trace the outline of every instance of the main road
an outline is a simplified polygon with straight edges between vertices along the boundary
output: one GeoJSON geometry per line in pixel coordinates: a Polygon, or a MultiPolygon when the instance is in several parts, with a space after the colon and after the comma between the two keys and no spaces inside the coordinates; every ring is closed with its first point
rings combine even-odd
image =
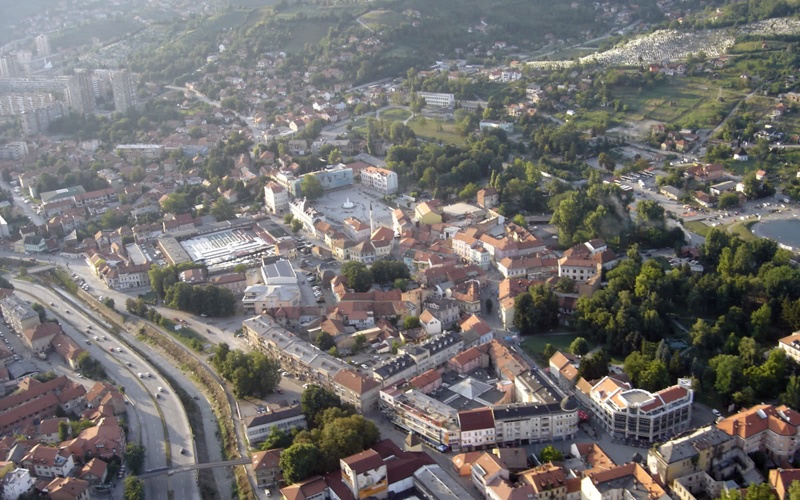
{"type": "MultiPolygon", "coordinates": [[[[192,466],[196,464],[192,432],[184,407],[180,401],[154,368],[111,335],[96,318],[91,317],[60,294],[47,288],[20,280],[14,280],[14,285],[18,292],[45,305],[51,303],[50,310],[59,317],[66,333],[102,364],[111,379],[123,386],[133,409],[131,421],[132,437],[140,439],[146,450],[144,470],[159,469],[167,466],[166,448],[168,439],[172,467],[192,466]],[[150,377],[140,378],[137,373],[150,373],[150,377]]],[[[170,489],[176,498],[193,499],[200,497],[195,473],[172,476],[153,477],[145,482],[148,499],[168,499],[170,489]]]]}

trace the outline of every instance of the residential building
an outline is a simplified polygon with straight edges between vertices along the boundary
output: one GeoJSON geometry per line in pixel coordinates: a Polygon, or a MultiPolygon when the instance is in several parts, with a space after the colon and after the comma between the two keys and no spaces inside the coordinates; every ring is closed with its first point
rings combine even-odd
{"type": "Polygon", "coordinates": [[[315,223],[320,220],[324,221],[325,217],[312,207],[310,206],[305,198],[301,198],[289,203],[289,208],[291,215],[302,223],[304,229],[313,235],[317,235],[315,228],[315,223]]]}
{"type": "Polygon", "coordinates": [[[789,489],[791,484],[796,481],[800,481],[800,469],[786,469],[780,468],[770,470],[768,478],[769,484],[774,488],[779,500],[790,500],[789,489]]]}
{"type": "Polygon", "coordinates": [[[471,477],[473,485],[481,492],[485,495],[489,485],[498,480],[508,481],[510,476],[509,470],[499,457],[489,452],[484,452],[472,463],[471,470],[471,477]]]}
{"type": "Polygon", "coordinates": [[[398,189],[398,177],[395,172],[384,168],[374,167],[367,167],[361,171],[361,181],[362,185],[368,188],[379,192],[386,195],[396,193],[398,189]]]}
{"type": "Polygon", "coordinates": [[[388,387],[402,380],[407,380],[419,373],[417,366],[413,359],[407,354],[401,354],[384,362],[373,369],[373,378],[381,384],[381,387],[388,387]]]}
{"type": "Polygon", "coordinates": [[[275,213],[281,213],[289,208],[289,202],[288,191],[274,181],[270,181],[264,186],[265,202],[265,206],[268,212],[275,213]]]}
{"type": "Polygon", "coordinates": [[[0,301],[0,311],[2,311],[3,317],[9,324],[9,325],[16,333],[21,334],[26,330],[40,324],[40,319],[38,313],[31,308],[31,306],[17,296],[12,294],[0,301]]]}
{"type": "Polygon", "coordinates": [[[734,450],[739,451],[734,438],[714,426],[710,425],[680,436],[653,447],[649,450],[646,458],[649,471],[658,477],[662,483],[670,487],[676,479],[695,473],[700,472],[721,476],[720,466],[727,467],[724,462],[730,462],[729,458],[734,450]]]}
{"type": "Polygon", "coordinates": [[[564,256],[558,262],[558,273],[559,277],[568,277],[578,282],[584,283],[590,280],[592,277],[601,272],[602,265],[594,260],[585,258],[564,256]]]}
{"type": "Polygon", "coordinates": [[[268,409],[267,412],[253,416],[245,418],[245,428],[248,441],[251,445],[264,441],[273,427],[288,432],[295,428],[303,430],[307,428],[306,418],[299,405],[297,405],[273,411],[268,409]]]}
{"type": "Polygon", "coordinates": [[[339,397],[343,403],[348,403],[353,405],[356,409],[360,413],[377,409],[379,397],[380,385],[376,380],[367,377],[357,372],[349,370],[341,370],[333,377],[333,390],[339,397]]]}
{"type": "Polygon", "coordinates": [[[34,253],[43,253],[47,251],[47,247],[46,240],[42,236],[36,235],[31,235],[24,238],[23,244],[25,252],[34,253]]]}
{"type": "Polygon", "coordinates": [[[680,379],[678,384],[655,393],[651,393],[642,389],[633,389],[631,385],[610,377],[605,377],[593,385],[582,378],[577,382],[575,394],[582,403],[590,408],[604,428],[614,437],[652,442],[677,433],[687,430],[690,426],[693,398],[694,394],[689,380],[680,379]]]}
{"type": "Polygon", "coordinates": [[[460,431],[457,410],[446,404],[441,402],[414,389],[405,391],[394,388],[380,390],[380,402],[383,413],[395,424],[408,431],[412,432],[426,442],[434,446],[448,447],[456,451],[460,450],[460,431]]]}
{"type": "Polygon", "coordinates": [[[427,307],[419,317],[421,325],[428,335],[436,335],[442,333],[442,323],[427,307]]]}
{"type": "Polygon", "coordinates": [[[499,193],[495,188],[491,187],[487,187],[482,189],[478,191],[477,196],[477,204],[481,207],[485,209],[491,209],[495,207],[499,204],[499,193]]]}
{"type": "Polygon", "coordinates": [[[62,332],[61,328],[58,323],[46,322],[24,330],[22,337],[24,342],[33,352],[37,353],[46,351],[50,346],[50,344],[56,335],[62,332]]]}
{"type": "Polygon", "coordinates": [[[112,72],[111,77],[111,82],[115,111],[123,114],[136,106],[136,84],[130,73],[127,69],[123,69],[112,72]]]}
{"type": "Polygon", "coordinates": [[[36,481],[29,470],[24,468],[18,468],[7,473],[2,481],[2,500],[17,500],[32,490],[36,481]]]}
{"type": "Polygon", "coordinates": [[[426,224],[430,225],[442,223],[442,217],[438,210],[438,202],[430,201],[428,202],[422,202],[415,207],[415,219],[421,224],[426,224]]]}
{"type": "Polygon", "coordinates": [[[637,463],[634,462],[608,469],[595,472],[589,472],[581,481],[581,500],[615,500],[627,498],[645,498],[649,500],[671,500],[666,492],[648,473],[644,468],[637,463]]]}
{"type": "Polygon", "coordinates": [[[673,186],[667,185],[660,187],[659,192],[669,199],[675,201],[679,199],[683,196],[683,192],[679,189],[673,186]]]}
{"type": "Polygon", "coordinates": [[[21,431],[35,421],[54,416],[59,406],[63,412],[76,413],[85,405],[85,396],[86,392],[82,385],[72,382],[64,376],[61,376],[43,383],[31,378],[25,378],[20,383],[20,390],[13,394],[3,397],[0,401],[0,434],[7,434],[21,431]]]}
{"type": "Polygon", "coordinates": [[[793,360],[797,363],[800,363],[800,330],[791,335],[780,339],[778,343],[778,348],[784,351],[787,357],[793,360]]]}
{"type": "Polygon", "coordinates": [[[52,480],[46,487],[50,500],[90,500],[90,483],[81,479],[77,479],[72,477],[59,477],[52,480]]]}
{"type": "Polygon", "coordinates": [[[362,242],[370,238],[370,225],[365,223],[354,217],[349,217],[343,220],[344,231],[354,242],[362,242]]]}
{"type": "Polygon", "coordinates": [[[461,437],[460,442],[462,450],[482,449],[496,445],[496,430],[494,418],[491,408],[477,408],[472,410],[462,411],[458,413],[458,420],[461,433],[461,437]]]}
{"type": "Polygon", "coordinates": [[[550,375],[554,378],[559,386],[565,390],[571,390],[575,385],[579,378],[579,373],[578,369],[580,360],[571,354],[558,351],[549,360],[550,375]]]}
{"type": "Polygon", "coordinates": [[[91,458],[81,469],[78,475],[81,480],[88,482],[91,484],[102,484],[106,481],[108,469],[107,463],[102,460],[95,458],[91,458]]]}
{"type": "Polygon", "coordinates": [[[785,461],[791,461],[800,447],[800,413],[783,405],[777,406],[761,404],[739,412],[718,422],[717,427],[724,432],[735,438],[738,447],[748,454],[760,451],[777,463],[785,461]]]}
{"type": "Polygon", "coordinates": [[[342,480],[356,499],[361,500],[370,497],[384,500],[388,495],[388,481],[387,468],[382,457],[374,449],[368,449],[360,453],[341,459],[340,463],[342,480]]]}
{"type": "Polygon", "coordinates": [[[245,273],[232,273],[212,277],[210,280],[211,284],[220,287],[226,288],[231,291],[234,295],[239,296],[243,294],[247,286],[246,276],[245,273]]]}
{"type": "Polygon", "coordinates": [[[409,344],[402,347],[397,351],[400,355],[404,354],[410,357],[416,367],[416,371],[415,375],[422,373],[430,369],[438,368],[446,364],[448,360],[455,356],[462,351],[464,346],[463,339],[460,333],[452,331],[433,336],[417,345],[409,344]]]}
{"type": "Polygon", "coordinates": [[[314,476],[306,480],[286,487],[281,489],[282,500],[327,500],[329,497],[329,489],[328,484],[322,476],[314,476]]]}
{"type": "Polygon", "coordinates": [[[543,404],[531,403],[515,403],[504,405],[498,405],[493,408],[493,413],[495,424],[495,438],[498,445],[514,446],[526,443],[559,441],[573,438],[577,435],[579,419],[577,405],[570,401],[562,401],[543,404]]]}
{"type": "Polygon", "coordinates": [[[567,477],[563,468],[548,462],[536,467],[522,472],[519,477],[521,482],[531,485],[537,498],[556,500],[567,500],[567,477]]]}
{"type": "Polygon", "coordinates": [[[262,488],[266,488],[276,486],[279,482],[281,478],[281,470],[279,462],[282,448],[266,450],[253,453],[252,458],[252,468],[255,474],[256,478],[257,487],[262,488]]]}
{"type": "Polygon", "coordinates": [[[21,465],[25,467],[37,477],[42,478],[66,477],[72,470],[75,466],[72,454],[67,448],[59,448],[49,447],[42,444],[38,444],[31,448],[21,461],[21,465]]]}

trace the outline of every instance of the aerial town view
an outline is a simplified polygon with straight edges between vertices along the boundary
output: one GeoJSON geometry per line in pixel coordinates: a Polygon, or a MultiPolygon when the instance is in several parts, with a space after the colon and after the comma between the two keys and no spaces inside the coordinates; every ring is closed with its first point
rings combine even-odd
{"type": "Polygon", "coordinates": [[[0,13],[0,500],[367,500],[800,500],[800,0],[25,0],[4,0],[0,13]]]}

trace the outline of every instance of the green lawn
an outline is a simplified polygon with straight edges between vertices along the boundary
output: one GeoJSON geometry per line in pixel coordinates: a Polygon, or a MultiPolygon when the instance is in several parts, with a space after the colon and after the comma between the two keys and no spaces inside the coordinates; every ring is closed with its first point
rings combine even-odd
{"type": "Polygon", "coordinates": [[[759,221],[752,219],[751,220],[741,221],[735,223],[730,226],[729,229],[730,232],[739,236],[742,240],[747,241],[753,241],[759,239],[759,237],[752,233],[750,228],[759,221]]]}
{"type": "Polygon", "coordinates": [[[358,19],[370,28],[377,31],[378,30],[385,26],[391,26],[398,25],[405,20],[405,16],[396,12],[385,10],[376,10],[365,13],[358,19]]]}
{"type": "Polygon", "coordinates": [[[401,108],[392,108],[381,112],[380,117],[382,120],[389,121],[404,121],[410,117],[411,113],[409,110],[401,108]]]}
{"type": "Polygon", "coordinates": [[[332,21],[327,19],[312,19],[300,22],[295,20],[292,24],[292,37],[285,46],[285,50],[293,52],[302,50],[307,44],[316,45],[320,40],[326,36],[330,28],[336,24],[332,21]]]}
{"type": "Polygon", "coordinates": [[[710,232],[711,227],[700,221],[689,221],[684,223],[684,227],[688,230],[701,236],[705,237],[708,232],[710,232]]]}
{"type": "Polygon", "coordinates": [[[716,82],[683,77],[649,88],[622,88],[614,90],[614,97],[621,97],[624,104],[628,106],[627,112],[630,120],[652,119],[667,123],[695,121],[699,126],[715,126],[732,108],[743,93],[722,87],[716,82]]]}
{"type": "MultiPolygon", "coordinates": [[[[546,365],[547,361],[543,356],[543,352],[547,343],[551,344],[558,350],[567,351],[570,345],[576,338],[580,336],[578,333],[572,333],[568,334],[544,334],[525,337],[521,344],[523,349],[540,364],[546,365]]],[[[590,349],[594,347],[590,342],[590,349]]]]}
{"type": "Polygon", "coordinates": [[[464,145],[464,138],[455,131],[455,125],[453,120],[444,121],[420,117],[416,117],[409,121],[408,125],[418,136],[438,140],[447,143],[452,143],[460,145],[464,145]]]}

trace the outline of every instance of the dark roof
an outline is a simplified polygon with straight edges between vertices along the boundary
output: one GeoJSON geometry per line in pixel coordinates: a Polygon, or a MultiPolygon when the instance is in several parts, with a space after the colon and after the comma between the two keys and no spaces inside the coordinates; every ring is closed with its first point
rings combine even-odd
{"type": "Polygon", "coordinates": [[[368,449],[359,453],[342,459],[342,462],[346,464],[357,474],[376,469],[384,465],[383,458],[374,450],[368,449]]]}
{"type": "Polygon", "coordinates": [[[493,414],[491,408],[479,408],[471,410],[463,411],[458,413],[461,432],[481,429],[494,428],[495,426],[493,414]]]}
{"type": "Polygon", "coordinates": [[[298,417],[303,415],[302,408],[298,405],[282,409],[281,409],[267,413],[261,414],[254,417],[247,423],[247,428],[257,427],[263,425],[287,419],[298,417]]]}

